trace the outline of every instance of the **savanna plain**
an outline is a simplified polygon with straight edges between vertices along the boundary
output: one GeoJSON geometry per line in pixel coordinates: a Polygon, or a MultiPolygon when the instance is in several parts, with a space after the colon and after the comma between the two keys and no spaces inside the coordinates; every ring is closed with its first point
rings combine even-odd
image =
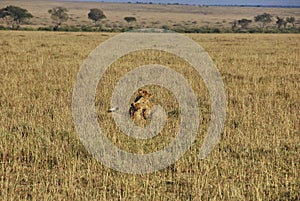
{"type": "Polygon", "coordinates": [[[173,94],[163,88],[155,86],[145,86],[153,95],[153,101],[165,108],[168,119],[166,127],[161,134],[150,140],[142,140],[132,139],[118,130],[111,116],[106,111],[110,106],[111,93],[116,82],[126,73],[138,66],[151,63],[166,65],[183,75],[195,91],[200,111],[199,121],[200,125],[194,144],[174,165],[153,173],[138,175],[121,173],[104,166],[89,154],[79,139],[72,118],[72,93],[80,67],[91,51],[101,43],[115,35],[110,33],[84,33],[1,31],[0,36],[0,192],[1,200],[295,200],[299,200],[300,191],[299,162],[300,134],[300,34],[191,34],[187,35],[207,51],[222,75],[227,98],[227,116],[220,143],[215,148],[205,159],[200,160],[197,156],[206,134],[210,121],[210,98],[203,80],[188,63],[181,59],[165,52],[150,50],[134,52],[120,58],[109,67],[99,82],[95,102],[95,109],[100,127],[114,145],[122,149],[135,153],[149,153],[160,149],[175,139],[180,120],[180,108],[173,94]]]}

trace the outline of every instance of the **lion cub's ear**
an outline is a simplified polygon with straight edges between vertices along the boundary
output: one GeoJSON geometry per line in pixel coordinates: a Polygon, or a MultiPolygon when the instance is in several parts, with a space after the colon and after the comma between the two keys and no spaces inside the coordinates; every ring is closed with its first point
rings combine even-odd
{"type": "Polygon", "coordinates": [[[142,89],[139,89],[138,92],[139,96],[141,96],[145,98],[145,99],[149,99],[152,95],[147,91],[142,89]]]}

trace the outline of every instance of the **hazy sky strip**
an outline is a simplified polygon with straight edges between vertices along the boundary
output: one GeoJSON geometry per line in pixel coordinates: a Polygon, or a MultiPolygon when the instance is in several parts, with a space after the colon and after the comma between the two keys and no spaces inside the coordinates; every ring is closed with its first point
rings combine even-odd
{"type": "Polygon", "coordinates": [[[187,4],[208,5],[261,5],[265,6],[269,5],[284,6],[300,6],[300,0],[250,0],[75,0],[78,1],[94,1],[115,2],[136,2],[136,1],[148,3],[150,2],[155,3],[176,3],[187,4]]]}

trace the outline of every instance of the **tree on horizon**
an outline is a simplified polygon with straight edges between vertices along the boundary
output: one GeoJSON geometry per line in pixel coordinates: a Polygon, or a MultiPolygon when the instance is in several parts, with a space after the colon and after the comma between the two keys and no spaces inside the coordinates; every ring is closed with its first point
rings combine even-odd
{"type": "Polygon", "coordinates": [[[262,24],[260,25],[263,30],[266,26],[268,24],[271,22],[272,22],[272,15],[267,13],[263,13],[263,14],[255,16],[255,18],[254,16],[255,22],[259,22],[262,24]]]}
{"type": "Polygon", "coordinates": [[[19,7],[10,5],[4,8],[0,9],[0,18],[4,19],[8,25],[11,25],[13,29],[15,26],[18,27],[28,19],[32,18],[33,16],[32,14],[27,11],[29,10],[19,7]]]}
{"type": "Polygon", "coordinates": [[[61,26],[63,22],[65,22],[69,19],[69,15],[67,14],[68,10],[67,8],[61,7],[55,7],[53,8],[49,10],[48,9],[48,13],[52,16],[51,17],[53,20],[55,24],[54,28],[53,29],[53,30],[57,30],[59,27],[60,26],[61,26]]]}
{"type": "Polygon", "coordinates": [[[94,21],[95,25],[101,20],[106,18],[105,14],[104,13],[101,9],[96,8],[92,8],[88,14],[88,18],[94,21]]]}

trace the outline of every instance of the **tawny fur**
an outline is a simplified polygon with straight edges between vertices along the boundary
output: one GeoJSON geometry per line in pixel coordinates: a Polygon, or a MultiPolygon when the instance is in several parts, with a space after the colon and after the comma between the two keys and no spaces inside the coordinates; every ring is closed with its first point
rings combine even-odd
{"type": "Polygon", "coordinates": [[[151,95],[148,91],[141,89],[138,90],[138,95],[132,104],[129,110],[130,117],[134,120],[139,121],[144,120],[148,120],[150,117],[150,112],[151,108],[153,105],[154,104],[150,101],[151,95]]]}

